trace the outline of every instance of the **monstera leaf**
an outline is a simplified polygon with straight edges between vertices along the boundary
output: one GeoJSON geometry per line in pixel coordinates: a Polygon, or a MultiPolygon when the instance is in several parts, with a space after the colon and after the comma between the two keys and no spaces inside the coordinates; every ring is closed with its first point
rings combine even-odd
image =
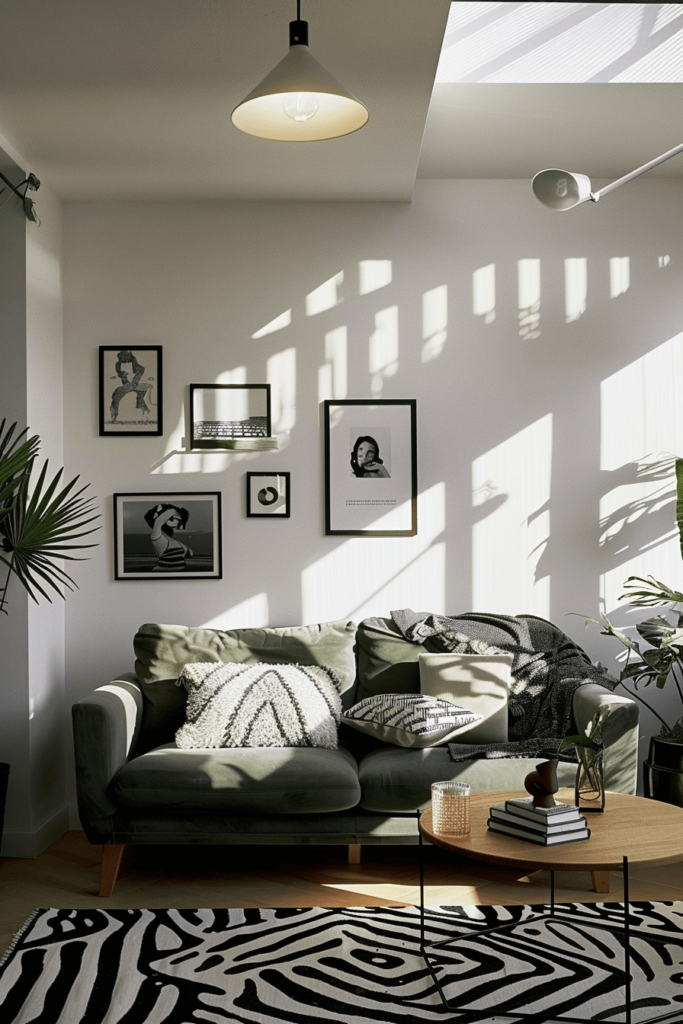
{"type": "Polygon", "coordinates": [[[628,600],[630,604],[643,607],[652,607],[660,605],[683,603],[683,593],[673,590],[663,583],[650,576],[646,577],[630,576],[624,584],[626,592],[620,596],[619,600],[628,600]]]}
{"type": "Polygon", "coordinates": [[[683,636],[683,630],[679,630],[677,626],[673,626],[664,616],[658,616],[643,621],[636,626],[637,631],[644,641],[655,647],[666,646],[676,646],[680,643],[683,636]]]}

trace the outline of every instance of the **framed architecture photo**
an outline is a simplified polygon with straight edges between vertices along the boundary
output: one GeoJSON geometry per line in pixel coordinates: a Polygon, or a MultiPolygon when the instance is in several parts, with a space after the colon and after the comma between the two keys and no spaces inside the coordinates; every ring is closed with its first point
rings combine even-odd
{"type": "Polygon", "coordinates": [[[235,440],[253,440],[258,444],[258,439],[271,437],[271,388],[269,384],[190,384],[190,448],[230,448],[235,440]]]}
{"type": "Polygon", "coordinates": [[[273,472],[260,473],[254,472],[247,472],[246,476],[247,482],[246,511],[247,517],[267,517],[290,518],[290,472],[277,473],[273,472]]]}
{"type": "Polygon", "coordinates": [[[327,535],[410,536],[417,534],[417,456],[416,399],[374,400],[327,400],[323,403],[325,447],[325,531],[327,535]]]}
{"type": "Polygon", "coordinates": [[[138,436],[142,435],[161,436],[163,432],[162,346],[129,346],[99,346],[99,436],[138,436]]]}
{"type": "Polygon", "coordinates": [[[115,580],[222,579],[221,510],[220,492],[145,492],[141,493],[118,493],[113,495],[115,580]]]}

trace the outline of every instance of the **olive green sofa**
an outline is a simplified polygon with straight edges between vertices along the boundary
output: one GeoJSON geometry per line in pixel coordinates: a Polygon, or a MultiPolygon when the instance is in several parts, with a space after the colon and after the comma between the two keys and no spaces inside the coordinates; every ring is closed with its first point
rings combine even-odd
{"type": "MultiPolygon", "coordinates": [[[[277,629],[220,630],[153,624],[142,625],[134,640],[135,670],[99,687],[72,707],[78,801],[81,823],[90,842],[103,845],[101,895],[111,895],[125,844],[348,844],[350,859],[358,860],[361,845],[417,843],[417,810],[429,806],[431,782],[452,779],[470,782],[473,792],[511,788],[511,776],[520,784],[538,759],[451,761],[447,745],[422,749],[406,748],[380,743],[342,724],[337,750],[305,747],[179,750],[173,736],[184,720],[186,693],[175,681],[186,663],[211,661],[321,664],[333,666],[343,683],[342,703],[345,709],[365,697],[380,693],[420,693],[418,656],[424,647],[406,641],[390,618],[368,618],[360,624],[341,622],[277,629]]],[[[572,702],[575,730],[584,730],[599,707],[609,708],[603,727],[606,789],[634,794],[637,764],[638,708],[634,702],[592,681],[577,688],[572,702]]],[[[573,785],[575,765],[559,763],[559,785],[573,785]]],[[[528,617],[532,633],[534,617],[528,617]]]]}

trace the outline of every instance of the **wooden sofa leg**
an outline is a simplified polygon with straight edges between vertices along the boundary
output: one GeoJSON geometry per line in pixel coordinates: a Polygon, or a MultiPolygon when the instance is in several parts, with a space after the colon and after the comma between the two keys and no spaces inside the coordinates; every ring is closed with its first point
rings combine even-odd
{"type": "Polygon", "coordinates": [[[361,844],[348,844],[348,864],[357,864],[361,863],[361,844]]]}
{"type": "Polygon", "coordinates": [[[110,897],[113,893],[118,875],[125,844],[103,844],[102,854],[99,897],[110,897]]]}
{"type": "Polygon", "coordinates": [[[611,875],[610,871],[592,871],[591,875],[593,886],[593,890],[598,893],[610,893],[611,875]]]}

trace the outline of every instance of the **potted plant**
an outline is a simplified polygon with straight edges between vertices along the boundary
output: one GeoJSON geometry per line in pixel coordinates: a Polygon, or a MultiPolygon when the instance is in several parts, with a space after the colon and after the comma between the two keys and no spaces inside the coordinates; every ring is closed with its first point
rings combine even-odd
{"type": "MultiPolygon", "coordinates": [[[[77,560],[74,550],[95,546],[82,543],[82,538],[99,528],[91,525],[99,516],[90,497],[83,497],[86,486],[74,491],[78,476],[60,489],[61,468],[50,482],[47,477],[48,463],[45,463],[36,480],[32,482],[32,473],[40,445],[39,436],[27,437],[28,429],[17,433],[16,423],[7,427],[4,419],[0,424],[0,561],[7,571],[0,592],[0,613],[8,614],[7,590],[13,575],[22,584],[32,599],[38,603],[39,595],[51,601],[49,588],[63,597],[65,588],[73,590],[76,585],[70,576],[58,562],[62,560],[77,560]]],[[[1,843],[9,765],[0,764],[0,839],[1,843]]]]}
{"type": "Polygon", "coordinates": [[[620,597],[636,607],[668,606],[675,612],[675,623],[662,614],[635,625],[640,640],[634,639],[612,625],[606,615],[586,620],[602,625],[602,633],[618,640],[628,651],[627,661],[620,674],[619,681],[629,695],[644,705],[661,723],[660,733],[651,739],[648,759],[644,764],[644,794],[683,807],[683,614],[677,611],[678,606],[683,606],[683,593],[674,590],[652,577],[631,576],[624,584],[626,592],[620,597]],[[654,684],[655,689],[662,690],[670,679],[681,703],[679,712],[673,720],[667,721],[661,712],[642,695],[642,690],[654,684]]]}

